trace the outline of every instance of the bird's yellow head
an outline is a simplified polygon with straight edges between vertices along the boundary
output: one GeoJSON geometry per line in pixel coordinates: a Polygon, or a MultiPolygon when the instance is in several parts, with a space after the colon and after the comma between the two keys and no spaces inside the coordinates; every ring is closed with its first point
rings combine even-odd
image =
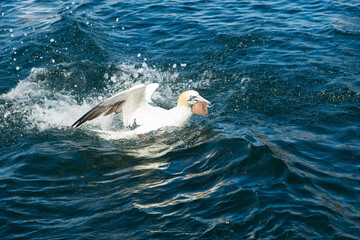
{"type": "Polygon", "coordinates": [[[210,106],[210,102],[204,98],[200,96],[200,95],[197,91],[191,90],[187,90],[180,95],[178,99],[177,106],[185,106],[191,108],[192,106],[192,113],[200,115],[207,116],[208,111],[207,107],[210,106]]]}

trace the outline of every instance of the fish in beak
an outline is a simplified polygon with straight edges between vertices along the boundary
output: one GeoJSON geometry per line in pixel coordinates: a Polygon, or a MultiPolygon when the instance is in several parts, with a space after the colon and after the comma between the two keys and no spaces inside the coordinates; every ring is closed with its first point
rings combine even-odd
{"type": "Polygon", "coordinates": [[[197,100],[195,104],[192,107],[192,112],[199,115],[206,116],[208,115],[208,108],[211,105],[209,101],[200,96],[197,96],[196,99],[197,100]]]}

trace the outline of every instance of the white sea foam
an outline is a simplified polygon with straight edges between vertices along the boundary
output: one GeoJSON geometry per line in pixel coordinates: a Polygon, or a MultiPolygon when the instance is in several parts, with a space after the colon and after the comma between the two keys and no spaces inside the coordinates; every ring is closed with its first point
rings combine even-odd
{"type": "MultiPolygon", "coordinates": [[[[54,128],[58,128],[61,129],[70,127],[76,120],[79,117],[92,107],[92,103],[94,99],[85,100],[81,103],[78,103],[70,92],[60,91],[55,92],[51,89],[43,82],[36,80],[38,75],[42,75],[49,76],[48,69],[42,68],[34,68],[28,77],[17,84],[17,86],[7,93],[0,96],[1,99],[11,103],[10,108],[7,113],[7,116],[12,115],[21,114],[26,123],[27,127],[31,129],[36,128],[41,131],[54,128]]],[[[91,125],[98,125],[105,126],[113,119],[110,117],[100,121],[94,121],[91,125]]]]}

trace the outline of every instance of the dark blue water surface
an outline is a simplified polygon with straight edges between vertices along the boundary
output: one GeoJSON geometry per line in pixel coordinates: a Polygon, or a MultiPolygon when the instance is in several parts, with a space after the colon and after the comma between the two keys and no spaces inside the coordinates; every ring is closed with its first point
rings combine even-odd
{"type": "Polygon", "coordinates": [[[122,1],[108,0],[76,1],[34,0],[22,1],[0,0],[0,239],[291,239],[360,239],[360,2],[356,0],[327,0],[227,1],[219,0],[197,1],[122,1]],[[130,139],[112,139],[104,137],[101,132],[121,128],[120,116],[100,118],[77,129],[70,127],[73,122],[101,100],[136,84],[158,82],[161,86],[153,98],[156,103],[165,108],[175,107],[177,97],[183,90],[194,89],[213,103],[208,117],[194,116],[186,126],[180,129],[167,129],[130,139]]]}

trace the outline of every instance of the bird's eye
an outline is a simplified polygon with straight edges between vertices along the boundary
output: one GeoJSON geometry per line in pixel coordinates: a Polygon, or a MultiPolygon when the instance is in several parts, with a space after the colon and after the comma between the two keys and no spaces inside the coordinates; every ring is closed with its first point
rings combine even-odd
{"type": "Polygon", "coordinates": [[[188,100],[193,100],[197,97],[195,96],[190,96],[190,99],[188,100]]]}

